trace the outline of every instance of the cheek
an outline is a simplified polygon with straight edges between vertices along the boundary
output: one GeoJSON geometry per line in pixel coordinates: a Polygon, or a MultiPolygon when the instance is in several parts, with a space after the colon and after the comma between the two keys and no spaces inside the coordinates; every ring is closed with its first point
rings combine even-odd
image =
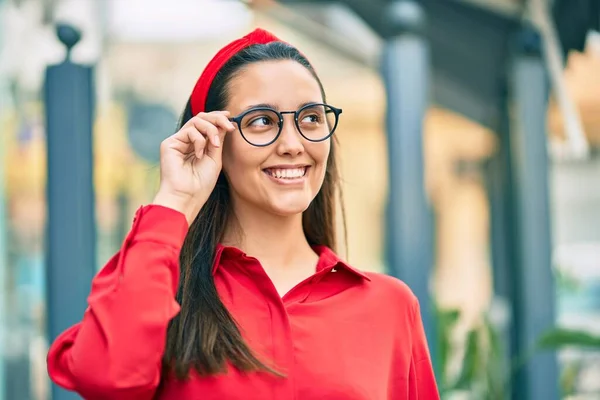
{"type": "Polygon", "coordinates": [[[243,140],[238,132],[231,132],[225,140],[223,151],[223,169],[228,173],[244,172],[248,167],[257,162],[253,160],[256,153],[252,147],[243,140]]]}
{"type": "Polygon", "coordinates": [[[313,189],[318,191],[316,186],[320,187],[324,180],[326,173],[329,158],[330,154],[330,142],[324,143],[319,143],[312,149],[311,153],[311,157],[314,161],[316,166],[311,185],[313,189]]]}
{"type": "Polygon", "coordinates": [[[223,170],[230,182],[234,185],[239,186],[239,182],[247,181],[247,176],[255,173],[259,169],[264,157],[260,149],[247,144],[242,138],[233,134],[227,137],[224,144],[222,160],[223,170]]]}
{"type": "Polygon", "coordinates": [[[330,153],[331,147],[330,141],[319,143],[315,143],[313,148],[311,149],[310,154],[313,159],[320,167],[325,168],[327,164],[330,153]]]}

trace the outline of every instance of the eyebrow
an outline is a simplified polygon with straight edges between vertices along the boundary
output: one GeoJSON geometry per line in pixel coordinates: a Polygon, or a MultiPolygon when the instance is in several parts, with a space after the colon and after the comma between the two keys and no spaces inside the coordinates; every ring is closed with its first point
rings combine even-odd
{"type": "MultiPolygon", "coordinates": [[[[241,111],[244,112],[257,108],[269,108],[278,111],[281,109],[276,105],[268,103],[257,103],[259,104],[254,104],[246,107],[241,111]]],[[[298,109],[313,104],[321,104],[321,102],[317,101],[309,101],[301,104],[296,108],[298,109]]]]}
{"type": "Polygon", "coordinates": [[[270,108],[278,111],[280,109],[276,105],[267,103],[261,103],[257,104],[254,104],[246,107],[241,111],[244,112],[252,109],[259,108],[270,108]]]}

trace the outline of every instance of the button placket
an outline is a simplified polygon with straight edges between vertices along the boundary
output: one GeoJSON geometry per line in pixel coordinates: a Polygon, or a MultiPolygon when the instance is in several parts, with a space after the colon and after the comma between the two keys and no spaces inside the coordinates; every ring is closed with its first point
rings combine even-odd
{"type": "MultiPolygon", "coordinates": [[[[272,345],[272,351],[277,364],[284,369],[282,372],[286,374],[286,380],[285,385],[279,386],[274,390],[275,394],[274,400],[285,399],[296,400],[295,394],[294,371],[294,348],[290,321],[286,306],[282,298],[277,293],[277,296],[271,296],[265,293],[264,297],[268,304],[271,316],[271,328],[273,344],[272,345]]],[[[277,292],[273,285],[273,291],[277,292]]]]}

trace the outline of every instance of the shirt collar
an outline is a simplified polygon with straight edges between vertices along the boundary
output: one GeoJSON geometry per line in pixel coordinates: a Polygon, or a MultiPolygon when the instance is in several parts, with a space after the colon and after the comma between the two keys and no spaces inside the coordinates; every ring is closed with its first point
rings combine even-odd
{"type": "Polygon", "coordinates": [[[326,246],[318,245],[312,247],[319,256],[319,260],[317,264],[316,272],[318,273],[322,271],[331,270],[335,268],[342,268],[347,271],[356,276],[364,279],[370,282],[371,278],[363,272],[351,266],[343,260],[339,258],[336,253],[326,246]]]}
{"type": "MultiPolygon", "coordinates": [[[[320,245],[311,246],[319,256],[319,258],[315,272],[318,273],[325,271],[342,268],[346,271],[362,279],[369,281],[371,281],[371,278],[363,272],[351,266],[340,258],[331,249],[326,246],[320,245]]],[[[225,253],[228,258],[240,259],[249,258],[245,253],[236,247],[226,246],[218,243],[216,250],[215,259],[212,271],[213,275],[215,274],[217,269],[221,263],[221,259],[225,253]]]]}

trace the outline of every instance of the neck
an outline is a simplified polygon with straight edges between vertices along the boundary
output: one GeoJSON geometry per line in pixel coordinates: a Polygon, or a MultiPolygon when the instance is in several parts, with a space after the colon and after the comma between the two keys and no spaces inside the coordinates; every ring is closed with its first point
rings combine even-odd
{"type": "Polygon", "coordinates": [[[269,213],[254,207],[247,207],[234,207],[234,216],[227,227],[223,241],[224,245],[237,247],[246,254],[257,258],[267,270],[271,266],[278,266],[277,269],[287,267],[292,268],[299,263],[304,265],[303,260],[314,257],[315,253],[310,246],[305,236],[302,223],[302,214],[287,216],[281,216],[269,213]]]}

